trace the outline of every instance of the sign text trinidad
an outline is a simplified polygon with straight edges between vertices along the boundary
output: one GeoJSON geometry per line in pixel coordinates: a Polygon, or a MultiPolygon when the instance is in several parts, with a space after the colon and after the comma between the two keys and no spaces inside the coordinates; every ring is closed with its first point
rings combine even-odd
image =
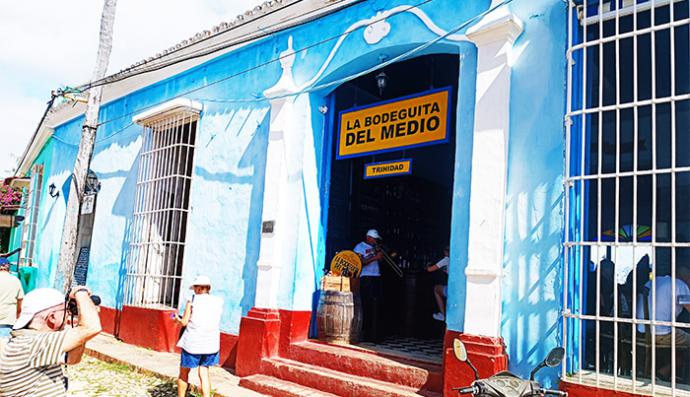
{"type": "Polygon", "coordinates": [[[447,87],[428,91],[411,96],[342,111],[339,116],[339,137],[337,159],[362,156],[420,146],[448,142],[449,116],[448,112],[451,88],[447,87]]]}

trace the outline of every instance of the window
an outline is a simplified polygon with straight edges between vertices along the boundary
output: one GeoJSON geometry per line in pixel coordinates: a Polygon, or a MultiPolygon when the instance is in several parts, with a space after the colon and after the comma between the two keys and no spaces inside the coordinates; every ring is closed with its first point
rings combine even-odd
{"type": "Polygon", "coordinates": [[[25,195],[23,205],[25,219],[23,221],[21,250],[18,264],[21,266],[32,266],[34,263],[34,254],[39,210],[39,206],[41,195],[43,179],[43,165],[34,165],[32,168],[31,178],[28,190],[25,195]]]}
{"type": "Polygon", "coordinates": [[[129,305],[156,308],[177,307],[180,292],[188,215],[198,113],[197,109],[185,107],[170,109],[169,105],[166,110],[134,120],[143,125],[143,141],[140,155],[134,211],[130,235],[130,248],[126,279],[125,303],[129,305]]]}
{"type": "Polygon", "coordinates": [[[564,293],[564,331],[567,356],[563,374],[569,381],[632,392],[675,395],[681,390],[690,390],[690,316],[686,307],[690,308],[690,24],[690,6],[687,1],[652,0],[577,0],[569,4],[566,181],[566,213],[564,293]]]}

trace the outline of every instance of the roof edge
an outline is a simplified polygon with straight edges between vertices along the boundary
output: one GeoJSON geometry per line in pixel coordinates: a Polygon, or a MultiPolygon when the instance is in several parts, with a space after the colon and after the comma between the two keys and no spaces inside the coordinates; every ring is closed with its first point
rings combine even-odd
{"type": "MultiPolygon", "coordinates": [[[[260,39],[322,17],[332,12],[362,1],[363,0],[273,0],[274,4],[281,5],[277,9],[258,15],[257,6],[253,9],[255,17],[221,30],[223,23],[217,26],[219,31],[209,35],[193,36],[196,40],[179,48],[175,47],[174,51],[161,54],[149,59],[162,61],[167,58],[193,52],[206,45],[211,46],[217,43],[239,38],[249,34],[263,31],[260,24],[265,21],[264,17],[271,16],[276,29],[262,36],[219,50],[199,58],[191,59],[181,63],[167,66],[159,70],[129,77],[103,86],[101,106],[122,98],[136,91],[182,73],[204,63],[253,43],[260,39]],[[302,6],[293,8],[288,6],[302,4],[302,6]]],[[[65,102],[53,106],[28,144],[15,172],[15,176],[20,176],[26,173],[40,151],[53,133],[55,128],[84,114],[85,104],[65,102]],[[50,126],[45,125],[50,121],[50,126]]],[[[144,65],[135,65],[107,77],[110,77],[137,71],[137,68],[144,65]]]]}

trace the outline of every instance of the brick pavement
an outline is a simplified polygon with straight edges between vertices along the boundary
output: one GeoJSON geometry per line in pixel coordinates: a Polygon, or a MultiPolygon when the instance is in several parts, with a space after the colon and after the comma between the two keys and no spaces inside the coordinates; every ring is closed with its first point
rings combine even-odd
{"type": "MultiPolygon", "coordinates": [[[[86,354],[96,358],[108,362],[124,364],[140,372],[158,377],[167,380],[176,380],[179,369],[179,354],[158,352],[126,344],[109,335],[101,334],[87,343],[86,354]]],[[[259,397],[263,395],[237,385],[241,379],[226,369],[215,367],[211,369],[212,387],[216,397],[259,397]]],[[[190,374],[190,384],[199,387],[199,378],[193,370],[190,374]]]]}

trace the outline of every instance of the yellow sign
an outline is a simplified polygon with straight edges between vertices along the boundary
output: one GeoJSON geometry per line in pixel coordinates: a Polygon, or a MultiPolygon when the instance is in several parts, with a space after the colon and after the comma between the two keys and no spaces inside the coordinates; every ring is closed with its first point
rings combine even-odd
{"type": "Polygon", "coordinates": [[[364,169],[364,179],[377,178],[392,176],[406,175],[411,173],[412,163],[412,159],[402,159],[402,160],[373,163],[365,164],[364,169]]]}
{"type": "Polygon", "coordinates": [[[337,159],[361,156],[419,146],[443,143],[448,140],[448,131],[449,127],[448,112],[451,88],[447,87],[400,99],[348,110],[341,112],[339,116],[339,137],[337,159]]]}
{"type": "Polygon", "coordinates": [[[359,255],[352,251],[340,251],[333,259],[331,263],[331,273],[336,276],[354,277],[358,277],[361,271],[362,265],[359,255]]]}

